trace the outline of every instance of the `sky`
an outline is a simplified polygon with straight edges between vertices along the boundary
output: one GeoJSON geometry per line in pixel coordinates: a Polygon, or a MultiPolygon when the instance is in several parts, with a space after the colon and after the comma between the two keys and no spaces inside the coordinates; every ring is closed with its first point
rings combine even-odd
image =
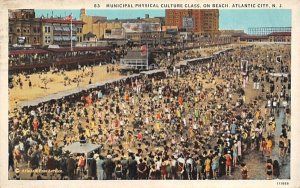
{"type": "MultiPolygon", "coordinates": [[[[247,32],[249,27],[291,27],[291,10],[287,9],[262,9],[258,10],[248,9],[243,10],[239,9],[220,9],[219,26],[220,29],[241,29],[247,32]]],[[[100,9],[96,10],[86,10],[87,15],[104,16],[109,18],[107,19],[111,19],[120,18],[118,19],[127,18],[135,18],[139,17],[144,18],[145,14],[149,14],[150,17],[165,16],[165,11],[161,9],[159,10],[149,10],[151,9],[143,10],[144,9],[135,10],[129,9],[131,10],[103,10],[100,9]]],[[[47,13],[50,18],[53,12],[53,17],[60,16],[64,17],[72,13],[73,17],[79,19],[80,10],[53,10],[40,9],[35,11],[37,17],[43,16],[47,17],[47,13]]]]}

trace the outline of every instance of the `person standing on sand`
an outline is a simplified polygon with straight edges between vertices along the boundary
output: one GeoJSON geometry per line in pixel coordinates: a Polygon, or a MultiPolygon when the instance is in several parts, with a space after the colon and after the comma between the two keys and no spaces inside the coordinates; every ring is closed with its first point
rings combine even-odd
{"type": "Polygon", "coordinates": [[[224,156],[226,160],[226,175],[232,176],[231,173],[232,158],[230,153],[232,152],[228,151],[228,153],[224,155],[224,156]]]}
{"type": "Polygon", "coordinates": [[[273,168],[272,159],[268,159],[266,164],[265,169],[267,177],[267,180],[271,180],[273,175],[273,168]]]}
{"type": "Polygon", "coordinates": [[[249,178],[248,173],[248,169],[245,163],[243,163],[241,164],[242,170],[241,168],[242,179],[245,180],[249,178]]]}
{"type": "Polygon", "coordinates": [[[276,160],[274,160],[273,165],[273,175],[278,179],[280,175],[280,166],[278,161],[276,160]]]}

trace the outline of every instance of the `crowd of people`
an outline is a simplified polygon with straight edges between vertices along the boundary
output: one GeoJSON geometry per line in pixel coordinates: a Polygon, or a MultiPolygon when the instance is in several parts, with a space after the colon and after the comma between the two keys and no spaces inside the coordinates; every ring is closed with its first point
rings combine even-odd
{"type": "Polygon", "coordinates": [[[249,169],[244,162],[244,156],[250,154],[252,150],[260,151],[266,160],[266,173],[268,178],[279,176],[275,173],[278,161],[272,161],[272,150],[278,143],[280,147],[280,155],[285,157],[289,154],[290,130],[290,46],[252,46],[247,48],[239,48],[216,57],[211,61],[181,67],[179,72],[171,69],[164,73],[158,73],[153,75],[133,77],[106,84],[98,88],[85,91],[57,100],[42,103],[37,106],[25,107],[10,113],[9,124],[9,170],[18,171],[14,177],[19,177],[20,169],[28,168],[32,170],[30,176],[40,179],[96,179],[100,180],[123,179],[186,179],[190,180],[213,179],[219,179],[225,176],[231,176],[238,168],[241,172],[241,179],[247,179],[249,169]],[[86,156],[82,153],[71,153],[62,149],[65,146],[81,140],[101,145],[101,149],[90,153],[86,156]],[[241,74],[241,57],[249,60],[249,66],[246,74],[241,74]],[[276,120],[279,116],[280,109],[284,110],[285,120],[283,125],[276,125],[276,120]],[[276,77],[268,74],[273,70],[280,70],[288,75],[276,77]],[[276,126],[282,126],[282,133],[279,141],[275,139],[276,126]],[[283,62],[277,64],[274,60],[279,53],[283,57],[283,62]],[[40,170],[56,170],[60,172],[45,172],[40,170]],[[249,87],[250,83],[255,83],[255,88],[249,87]]]}

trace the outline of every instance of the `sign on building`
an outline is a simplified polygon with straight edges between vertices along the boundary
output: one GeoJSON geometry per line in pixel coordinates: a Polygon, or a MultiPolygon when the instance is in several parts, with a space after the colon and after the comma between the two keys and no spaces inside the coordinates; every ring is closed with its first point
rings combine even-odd
{"type": "Polygon", "coordinates": [[[124,29],[122,28],[116,28],[112,29],[105,29],[104,38],[107,39],[123,39],[124,37],[124,29]]]}
{"type": "Polygon", "coordinates": [[[160,23],[123,23],[122,26],[124,29],[126,33],[133,33],[150,32],[157,32],[161,30],[160,27],[160,23]]]}
{"type": "Polygon", "coordinates": [[[24,45],[26,41],[26,37],[17,37],[17,44],[20,45],[24,45]]]}
{"type": "Polygon", "coordinates": [[[193,27],[193,18],[189,17],[183,17],[183,28],[190,29],[194,28],[193,27]]]}
{"type": "Polygon", "coordinates": [[[178,33],[178,29],[177,28],[175,29],[166,29],[166,34],[176,35],[178,33]]]}

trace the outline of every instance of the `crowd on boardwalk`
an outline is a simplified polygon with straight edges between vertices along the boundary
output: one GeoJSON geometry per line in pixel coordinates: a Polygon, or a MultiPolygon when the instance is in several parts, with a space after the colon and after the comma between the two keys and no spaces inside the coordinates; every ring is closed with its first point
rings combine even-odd
{"type": "Polygon", "coordinates": [[[243,157],[253,150],[260,151],[266,159],[266,177],[270,179],[277,176],[278,163],[272,161],[272,149],[277,144],[280,148],[280,155],[285,158],[289,152],[290,132],[290,46],[279,46],[253,46],[248,48],[237,49],[214,58],[213,62],[208,62],[182,67],[178,72],[176,68],[168,70],[168,74],[160,73],[143,77],[129,78],[105,85],[96,89],[79,93],[59,100],[54,100],[32,107],[26,107],[12,112],[9,121],[9,170],[15,170],[14,178],[18,179],[23,176],[22,169],[32,169],[31,178],[46,179],[132,179],[218,179],[223,176],[231,176],[233,171],[240,165],[243,180],[248,178],[247,164],[243,163],[243,157]],[[88,155],[63,152],[62,147],[80,140],[102,145],[101,150],[88,155]],[[249,59],[249,69],[247,75],[241,75],[241,57],[249,59]],[[283,125],[275,125],[279,109],[283,109],[285,113],[285,121],[283,125]],[[274,131],[277,126],[282,126],[282,134],[279,140],[274,140],[274,131]],[[287,73],[287,77],[274,77],[268,73],[273,70],[287,73]],[[282,55],[283,62],[276,64],[275,59],[278,54],[282,55]],[[57,169],[60,173],[52,172],[45,173],[36,169],[47,170],[53,170],[57,169]],[[251,82],[253,88],[248,87],[251,82]]]}

